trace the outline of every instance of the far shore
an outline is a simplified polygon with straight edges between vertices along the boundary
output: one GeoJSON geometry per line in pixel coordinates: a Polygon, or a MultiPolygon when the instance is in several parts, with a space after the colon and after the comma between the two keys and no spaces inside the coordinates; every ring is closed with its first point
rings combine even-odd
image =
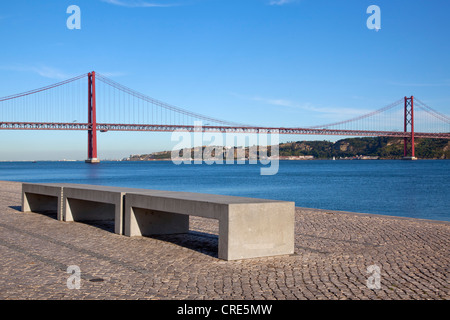
{"type": "MultiPolygon", "coordinates": [[[[344,158],[334,159],[326,158],[304,159],[290,159],[280,158],[278,159],[271,159],[269,160],[288,161],[340,161],[359,160],[363,160],[367,161],[372,160],[372,161],[377,160],[405,160],[401,158],[379,158],[375,159],[357,158],[344,158]]],[[[5,163],[5,162],[9,163],[14,162],[29,162],[33,163],[38,162],[85,162],[85,160],[68,160],[64,159],[62,160],[0,160],[0,163],[5,163]]],[[[172,161],[172,159],[156,159],[134,160],[112,159],[100,159],[100,162],[143,162],[166,161],[172,161]]],[[[430,158],[418,158],[415,160],[450,160],[450,159],[430,158]]],[[[235,161],[240,160],[249,161],[249,159],[234,159],[235,161]]],[[[185,159],[187,160],[196,161],[201,159],[185,159]]]]}

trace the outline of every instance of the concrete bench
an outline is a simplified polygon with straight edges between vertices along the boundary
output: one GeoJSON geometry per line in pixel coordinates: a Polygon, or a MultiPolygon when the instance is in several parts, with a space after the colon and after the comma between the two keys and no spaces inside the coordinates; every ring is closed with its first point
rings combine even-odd
{"type": "Polygon", "coordinates": [[[52,212],[57,213],[57,219],[62,221],[62,204],[61,200],[62,198],[63,188],[61,184],[51,183],[33,184],[35,183],[22,183],[22,212],[52,212]]]}
{"type": "Polygon", "coordinates": [[[189,215],[215,219],[219,220],[218,258],[226,260],[231,260],[290,254],[294,253],[294,223],[295,206],[294,202],[290,202],[195,193],[161,191],[155,192],[148,191],[144,193],[127,193],[125,197],[125,236],[134,236],[183,233],[189,232],[189,215]]]}
{"type": "Polygon", "coordinates": [[[93,221],[110,220],[114,221],[114,231],[118,234],[123,234],[124,222],[123,205],[124,197],[127,192],[150,192],[157,193],[161,191],[132,188],[67,183],[22,183],[22,212],[33,212],[45,211],[56,212],[58,221],[93,221]]]}
{"type": "Polygon", "coordinates": [[[133,236],[185,233],[189,232],[189,215],[219,220],[219,239],[218,258],[228,260],[290,254],[294,253],[294,219],[295,207],[294,202],[183,192],[177,192],[106,186],[63,183],[34,184],[24,183],[22,187],[22,211],[57,211],[57,220],[69,221],[113,220],[115,233],[133,236]]]}
{"type": "Polygon", "coordinates": [[[62,201],[63,221],[82,221],[105,220],[114,220],[114,232],[117,234],[123,234],[124,222],[123,206],[126,193],[131,192],[144,192],[145,189],[93,185],[73,184],[63,184],[64,187],[62,201]]]}

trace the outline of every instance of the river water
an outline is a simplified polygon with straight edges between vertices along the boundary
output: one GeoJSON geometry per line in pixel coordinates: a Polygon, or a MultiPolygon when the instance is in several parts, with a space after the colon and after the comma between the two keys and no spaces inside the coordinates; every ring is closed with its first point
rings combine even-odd
{"type": "Polygon", "coordinates": [[[450,160],[419,160],[415,161],[385,160],[338,160],[288,161],[280,161],[277,175],[260,175],[262,164],[183,164],[177,165],[169,161],[130,162],[126,161],[105,161],[95,165],[82,162],[0,162],[0,180],[31,182],[64,182],[131,187],[165,190],[208,193],[294,201],[297,207],[302,207],[368,213],[437,220],[450,221],[450,160]]]}

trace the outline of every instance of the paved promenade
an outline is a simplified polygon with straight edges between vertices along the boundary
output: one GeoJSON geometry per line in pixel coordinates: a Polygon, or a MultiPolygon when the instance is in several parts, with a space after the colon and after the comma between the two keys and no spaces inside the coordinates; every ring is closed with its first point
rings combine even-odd
{"type": "Polygon", "coordinates": [[[61,222],[56,220],[56,214],[21,213],[21,183],[0,181],[0,300],[11,299],[225,299],[265,300],[282,299],[288,300],[319,299],[450,299],[450,223],[360,214],[296,208],[295,255],[232,261],[217,260],[217,236],[218,224],[213,220],[191,217],[191,233],[186,235],[161,236],[156,238],[144,237],[131,238],[114,234],[112,224],[100,223],[61,222]],[[67,267],[77,265],[81,272],[80,289],[68,289],[67,281],[72,274],[67,273],[67,267]]]}

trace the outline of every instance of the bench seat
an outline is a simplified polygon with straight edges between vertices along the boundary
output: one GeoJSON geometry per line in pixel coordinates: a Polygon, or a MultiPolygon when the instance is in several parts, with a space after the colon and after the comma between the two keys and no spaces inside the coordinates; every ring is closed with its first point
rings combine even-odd
{"type": "Polygon", "coordinates": [[[125,235],[134,236],[164,234],[185,233],[189,231],[189,215],[219,220],[219,239],[218,258],[226,260],[232,260],[259,257],[291,254],[294,253],[294,223],[295,203],[291,202],[229,196],[183,192],[158,191],[157,193],[148,192],[144,193],[127,193],[125,204],[125,235]]]}
{"type": "MultiPolygon", "coordinates": [[[[123,212],[125,196],[128,192],[139,192],[154,191],[150,190],[133,188],[93,185],[75,184],[64,183],[62,202],[63,218],[64,221],[79,221],[114,220],[114,230],[116,234],[123,234],[124,224],[124,214],[123,212]]],[[[155,190],[154,192],[159,192],[155,190]]]]}

